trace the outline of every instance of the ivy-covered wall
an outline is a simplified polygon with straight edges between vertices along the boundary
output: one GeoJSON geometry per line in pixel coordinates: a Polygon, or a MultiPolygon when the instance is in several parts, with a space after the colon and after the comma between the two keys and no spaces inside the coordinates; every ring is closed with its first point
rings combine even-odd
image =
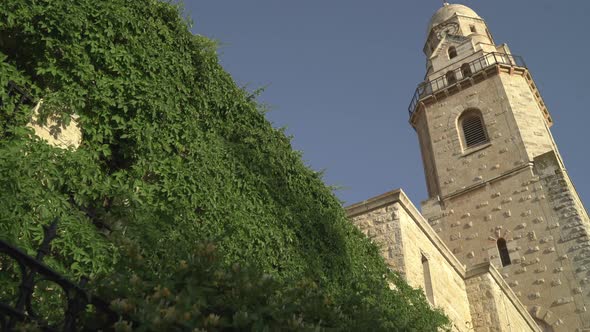
{"type": "Polygon", "coordinates": [[[42,238],[41,226],[59,218],[59,238],[54,241],[50,265],[73,279],[89,276],[98,294],[113,300],[113,307],[158,328],[183,321],[182,327],[257,329],[262,326],[285,326],[293,318],[294,330],[308,325],[348,329],[370,326],[374,329],[431,330],[447,321],[441,314],[430,310],[420,291],[413,290],[388,270],[377,250],[346,218],[339,201],[322,181],[320,174],[306,167],[283,132],[272,127],[252,95],[238,87],[218,63],[215,42],[192,33],[177,6],[155,0],[75,0],[5,0],[0,3],[0,95],[3,105],[0,120],[0,237],[32,253],[42,238]],[[14,108],[14,97],[7,94],[8,81],[14,81],[44,100],[43,113],[59,116],[67,124],[72,114],[77,114],[84,139],[77,151],[54,148],[37,139],[26,126],[31,116],[29,107],[14,108]],[[235,297],[237,291],[251,288],[257,291],[235,297]],[[164,314],[174,306],[175,314],[164,314]],[[222,294],[234,294],[231,301],[222,294]],[[389,282],[397,286],[390,291],[389,282]],[[154,322],[147,317],[162,318],[154,322]]]}

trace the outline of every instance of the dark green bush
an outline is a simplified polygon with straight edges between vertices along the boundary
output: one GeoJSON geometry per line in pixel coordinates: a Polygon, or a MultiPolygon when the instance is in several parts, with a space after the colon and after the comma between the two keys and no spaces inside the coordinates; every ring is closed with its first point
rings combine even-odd
{"type": "Polygon", "coordinates": [[[101,295],[113,301],[113,306],[141,321],[145,330],[163,327],[219,329],[293,329],[322,328],[388,330],[434,330],[448,321],[440,312],[430,310],[424,296],[389,272],[376,247],[348,222],[338,200],[323,183],[319,174],[307,168],[282,131],[273,128],[249,93],[237,87],[229,75],[219,65],[213,41],[191,33],[177,6],[155,0],[111,1],[77,0],[4,0],[0,4],[0,99],[4,104],[0,125],[0,237],[32,253],[42,238],[41,227],[57,217],[60,221],[59,232],[49,264],[74,280],[88,275],[101,295]],[[56,116],[66,125],[73,114],[78,115],[84,141],[78,150],[60,150],[41,142],[25,126],[31,115],[30,106],[14,110],[14,99],[4,89],[10,80],[28,88],[35,97],[44,99],[41,117],[56,116]],[[217,256],[203,252],[203,243],[215,243],[217,256]],[[389,282],[396,284],[396,291],[389,290],[389,282]]]}

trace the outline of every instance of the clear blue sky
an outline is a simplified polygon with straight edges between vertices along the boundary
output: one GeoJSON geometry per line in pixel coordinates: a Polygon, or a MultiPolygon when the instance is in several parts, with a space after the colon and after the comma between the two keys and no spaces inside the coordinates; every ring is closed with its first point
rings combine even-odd
{"type": "MultiPolygon", "coordinates": [[[[194,22],[193,32],[220,41],[219,52],[222,64],[233,76],[237,83],[251,90],[266,86],[265,92],[257,99],[271,108],[267,118],[277,127],[287,127],[288,134],[292,135],[294,148],[302,151],[306,163],[315,170],[324,170],[326,184],[342,187],[335,192],[348,205],[399,187],[403,188],[416,205],[427,197],[425,183],[416,135],[408,123],[407,107],[414,90],[425,74],[425,59],[422,53],[428,20],[443,2],[435,0],[406,1],[378,0],[308,0],[288,1],[266,0],[186,0],[185,10],[194,22]]],[[[590,159],[586,143],[590,144],[590,68],[586,60],[590,51],[588,17],[590,1],[521,0],[459,1],[469,6],[485,19],[497,43],[507,43],[514,54],[523,56],[554,119],[552,131],[569,172],[586,205],[590,204],[590,174],[586,166],[590,159]]]]}

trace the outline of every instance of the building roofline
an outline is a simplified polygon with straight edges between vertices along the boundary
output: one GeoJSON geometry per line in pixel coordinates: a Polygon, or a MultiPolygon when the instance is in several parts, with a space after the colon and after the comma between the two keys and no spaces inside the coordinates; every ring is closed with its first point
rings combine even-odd
{"type": "Polygon", "coordinates": [[[465,281],[488,273],[498,285],[502,291],[514,305],[516,309],[524,318],[533,331],[540,331],[537,325],[525,306],[519,299],[494,266],[489,262],[482,263],[475,265],[468,269],[462,264],[445,244],[414,205],[401,188],[399,188],[385,193],[345,207],[346,212],[348,217],[351,218],[398,202],[406,212],[453,268],[465,281]]]}
{"type": "Polygon", "coordinates": [[[399,203],[420,229],[443,255],[450,265],[454,268],[457,273],[463,277],[466,275],[466,268],[455,256],[452,252],[444,243],[428,223],[419,211],[414,205],[401,188],[399,188],[371,198],[361,202],[345,207],[346,213],[349,218],[395,203],[399,203]]]}

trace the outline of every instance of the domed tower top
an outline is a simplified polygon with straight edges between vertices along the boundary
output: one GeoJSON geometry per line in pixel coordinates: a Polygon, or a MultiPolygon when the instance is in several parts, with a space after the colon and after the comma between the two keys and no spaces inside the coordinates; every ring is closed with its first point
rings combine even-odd
{"type": "Polygon", "coordinates": [[[460,60],[465,60],[465,56],[474,55],[482,51],[487,52],[499,52],[496,46],[485,22],[475,11],[465,5],[457,4],[450,4],[445,2],[442,8],[438,9],[429,21],[427,39],[424,48],[424,52],[427,58],[427,75],[431,75],[439,70],[447,67],[460,60]]]}
{"type": "Polygon", "coordinates": [[[450,4],[445,2],[442,7],[434,14],[430,20],[428,28],[427,34],[436,26],[446,21],[455,15],[459,15],[472,18],[481,19],[481,18],[475,11],[468,7],[464,5],[458,4],[450,4]]]}

